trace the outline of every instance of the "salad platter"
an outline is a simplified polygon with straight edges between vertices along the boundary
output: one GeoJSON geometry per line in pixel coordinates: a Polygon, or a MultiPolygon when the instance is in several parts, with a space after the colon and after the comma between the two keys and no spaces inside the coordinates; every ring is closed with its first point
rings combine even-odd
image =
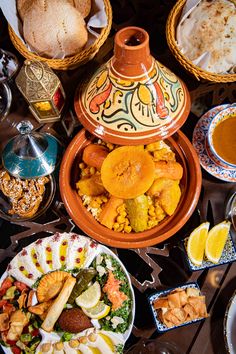
{"type": "Polygon", "coordinates": [[[26,353],[83,353],[87,354],[114,353],[123,353],[123,347],[132,330],[135,311],[135,299],[129,275],[121,262],[115,254],[106,247],[95,242],[87,237],[71,233],[57,233],[52,236],[38,240],[26,247],[12,259],[1,279],[0,292],[0,322],[1,344],[4,352],[17,354],[26,353]]]}

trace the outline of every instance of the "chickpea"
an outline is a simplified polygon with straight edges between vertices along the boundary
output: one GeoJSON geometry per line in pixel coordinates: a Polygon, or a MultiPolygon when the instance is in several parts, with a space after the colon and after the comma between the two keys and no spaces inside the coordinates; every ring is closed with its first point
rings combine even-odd
{"type": "Polygon", "coordinates": [[[114,149],[114,145],[112,143],[108,143],[106,144],[109,150],[113,150],[114,149]]]}
{"type": "Polygon", "coordinates": [[[118,224],[120,223],[115,222],[113,226],[113,228],[116,232],[117,231],[120,225],[118,224]]]}
{"type": "Polygon", "coordinates": [[[69,341],[69,344],[71,348],[75,348],[79,345],[79,341],[75,339],[73,339],[69,341]]]}
{"type": "Polygon", "coordinates": [[[125,218],[123,216],[119,215],[117,218],[117,222],[120,224],[126,223],[125,222],[125,218]]]}
{"type": "Polygon", "coordinates": [[[94,175],[96,171],[95,167],[90,167],[89,171],[91,175],[94,175]]]}
{"type": "Polygon", "coordinates": [[[89,205],[91,208],[99,208],[100,204],[95,200],[92,200],[89,205]]]}
{"type": "Polygon", "coordinates": [[[54,343],[54,346],[55,350],[59,350],[58,351],[63,349],[64,345],[63,346],[63,342],[58,342],[54,343]]]}
{"type": "Polygon", "coordinates": [[[129,233],[131,232],[132,228],[130,225],[125,225],[124,228],[124,232],[129,233]]]}
{"type": "Polygon", "coordinates": [[[97,337],[98,336],[94,333],[90,333],[88,336],[89,341],[94,342],[96,341],[97,337]]]}
{"type": "Polygon", "coordinates": [[[89,341],[88,340],[86,336],[82,336],[84,337],[80,337],[79,341],[81,342],[79,343],[85,344],[89,341]]]}
{"type": "Polygon", "coordinates": [[[122,223],[116,231],[120,232],[123,231],[124,225],[122,223]]]}
{"type": "Polygon", "coordinates": [[[43,345],[42,343],[41,350],[43,352],[48,352],[51,348],[51,343],[44,343],[43,345]]]}
{"type": "Polygon", "coordinates": [[[81,162],[79,165],[80,170],[81,169],[84,169],[86,166],[84,162],[81,162]]]}

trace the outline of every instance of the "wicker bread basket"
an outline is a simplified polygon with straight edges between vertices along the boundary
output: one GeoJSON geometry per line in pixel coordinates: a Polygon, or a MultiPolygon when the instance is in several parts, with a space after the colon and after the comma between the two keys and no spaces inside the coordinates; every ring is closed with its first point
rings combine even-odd
{"type": "Polygon", "coordinates": [[[215,74],[204,70],[200,68],[195,65],[181,53],[177,45],[176,36],[176,28],[178,24],[180,16],[181,16],[182,10],[187,0],[178,0],[177,2],[171,11],[168,17],[166,27],[166,32],[167,42],[170,49],[175,57],[184,68],[192,74],[199,80],[204,79],[209,81],[223,83],[232,82],[236,81],[236,74],[215,74]]]}
{"type": "Polygon", "coordinates": [[[69,56],[63,59],[56,59],[46,58],[38,55],[29,51],[24,44],[15,33],[9,25],[9,32],[10,38],[12,42],[15,47],[20,53],[24,57],[31,60],[37,60],[45,62],[52,68],[58,70],[64,70],[73,69],[87,62],[92,59],[106,40],[109,34],[111,28],[112,22],[112,9],[109,0],[104,0],[105,11],[107,15],[107,27],[102,28],[101,32],[99,36],[91,46],[83,50],[77,54],[72,56],[69,56]]]}

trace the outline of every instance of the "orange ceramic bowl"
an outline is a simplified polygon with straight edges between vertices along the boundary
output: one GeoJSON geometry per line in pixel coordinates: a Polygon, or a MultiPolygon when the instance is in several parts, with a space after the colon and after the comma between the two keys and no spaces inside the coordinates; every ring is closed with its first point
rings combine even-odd
{"type": "Polygon", "coordinates": [[[69,145],[63,157],[60,169],[60,193],[68,213],[77,226],[87,234],[96,240],[109,246],[121,248],[140,248],[154,245],[164,241],[176,233],[186,222],[190,217],[194,210],[198,201],[200,193],[202,179],[200,166],[197,154],[186,136],[180,131],[169,137],[166,141],[175,153],[177,161],[182,164],[184,171],[183,177],[180,183],[182,194],[181,198],[175,213],[171,216],[166,218],[155,227],[146,231],[137,233],[129,233],[129,234],[113,231],[100,224],[84,206],[76,190],[75,185],[79,178],[79,169],[78,165],[81,160],[82,151],[85,146],[93,141],[96,138],[83,128],[74,138],[69,145]]]}

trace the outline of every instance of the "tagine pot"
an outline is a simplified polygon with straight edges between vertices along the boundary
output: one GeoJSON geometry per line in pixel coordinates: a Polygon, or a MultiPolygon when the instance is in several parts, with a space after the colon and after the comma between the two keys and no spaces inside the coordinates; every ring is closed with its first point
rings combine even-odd
{"type": "Polygon", "coordinates": [[[149,37],[146,31],[137,27],[129,27],[121,30],[115,36],[114,56],[105,64],[79,84],[75,97],[75,110],[78,118],[84,127],[72,140],[66,150],[61,163],[59,183],[61,196],[67,211],[71,218],[81,230],[98,241],[112,247],[127,248],[139,248],[155,245],[164,241],[175,234],[187,221],[195,209],[201,191],[201,170],[197,155],[189,140],[179,129],[187,119],[190,109],[190,100],[188,90],[182,81],[150,55],[149,44],[149,37]],[[85,206],[76,188],[80,173],[79,164],[82,158],[83,151],[86,145],[96,142],[98,138],[111,143],[121,145],[145,145],[160,140],[165,140],[175,153],[176,159],[183,167],[183,176],[180,183],[182,195],[176,211],[153,228],[140,232],[124,233],[112,230],[99,223],[85,206]]]}
{"type": "Polygon", "coordinates": [[[115,37],[114,50],[114,56],[105,64],[100,67],[93,75],[82,82],[77,89],[75,97],[75,110],[78,118],[84,127],[92,134],[108,142],[124,145],[131,145],[146,144],[159,139],[164,139],[170,136],[180,128],[187,118],[190,111],[190,96],[184,83],[174,74],[150,55],[149,42],[149,35],[145,30],[137,27],[126,27],[118,32],[115,37]]]}

